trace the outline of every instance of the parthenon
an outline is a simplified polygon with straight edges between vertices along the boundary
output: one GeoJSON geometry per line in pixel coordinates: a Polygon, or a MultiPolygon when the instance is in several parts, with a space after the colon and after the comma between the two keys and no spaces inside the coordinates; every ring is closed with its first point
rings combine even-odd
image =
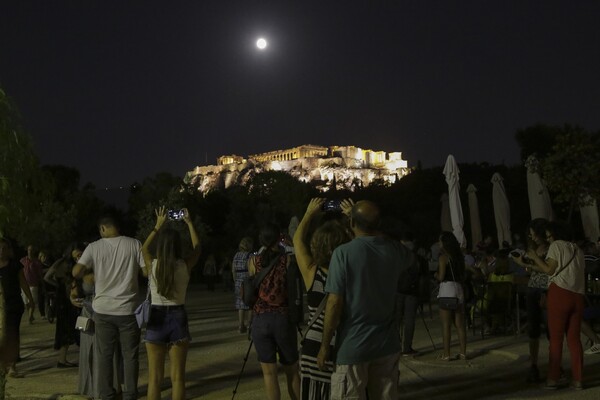
{"type": "Polygon", "coordinates": [[[402,159],[402,152],[387,153],[383,151],[375,151],[354,146],[331,146],[327,147],[309,144],[305,144],[293,148],[249,155],[248,158],[232,154],[218,157],[217,165],[199,166],[186,174],[185,181],[197,187],[199,191],[204,192],[237,184],[244,185],[255,173],[273,170],[286,172],[304,182],[313,182],[322,191],[328,191],[333,183],[342,188],[347,188],[351,190],[357,185],[368,186],[374,179],[379,179],[385,183],[391,184],[409,173],[407,161],[402,159]]]}

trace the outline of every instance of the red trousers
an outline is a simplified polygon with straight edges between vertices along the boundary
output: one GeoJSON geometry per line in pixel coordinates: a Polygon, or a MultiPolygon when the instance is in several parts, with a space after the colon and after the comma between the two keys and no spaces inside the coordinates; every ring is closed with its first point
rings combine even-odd
{"type": "Polygon", "coordinates": [[[572,380],[582,382],[583,357],[583,353],[580,334],[584,305],[584,296],[580,294],[564,289],[553,283],[549,285],[547,300],[548,324],[550,340],[549,349],[549,368],[547,378],[548,380],[557,381],[560,377],[560,369],[562,358],[563,339],[566,333],[569,351],[571,358],[572,380]]]}

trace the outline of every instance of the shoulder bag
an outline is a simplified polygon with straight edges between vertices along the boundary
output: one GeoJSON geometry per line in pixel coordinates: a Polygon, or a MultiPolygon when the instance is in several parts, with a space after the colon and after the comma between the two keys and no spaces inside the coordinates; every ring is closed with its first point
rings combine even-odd
{"type": "Polygon", "coordinates": [[[438,297],[439,307],[446,310],[454,310],[458,309],[459,303],[459,292],[458,287],[459,283],[455,281],[455,277],[453,271],[451,259],[449,257],[448,262],[452,276],[453,281],[446,281],[440,282],[439,289],[438,297]]]}
{"type": "Polygon", "coordinates": [[[261,269],[261,271],[255,275],[246,277],[242,282],[240,289],[240,296],[245,304],[249,307],[253,307],[257,301],[259,296],[259,291],[260,285],[269,272],[273,269],[274,265],[276,264],[283,253],[278,253],[266,268],[261,269]]]}
{"type": "Polygon", "coordinates": [[[152,263],[149,267],[148,276],[148,281],[147,292],[145,300],[137,307],[134,313],[139,327],[140,329],[145,328],[149,320],[151,311],[151,295],[150,282],[152,274],[152,263]]]}

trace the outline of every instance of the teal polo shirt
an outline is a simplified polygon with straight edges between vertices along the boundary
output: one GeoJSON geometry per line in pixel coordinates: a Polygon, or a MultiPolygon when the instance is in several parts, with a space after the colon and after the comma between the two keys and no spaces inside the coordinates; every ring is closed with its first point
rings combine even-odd
{"type": "Polygon", "coordinates": [[[400,351],[401,345],[396,316],[396,299],[399,279],[412,260],[411,251],[401,244],[379,236],[358,237],[334,250],[330,264],[325,291],[341,296],[344,300],[344,304],[336,338],[337,350],[336,364],[351,365],[371,361],[400,351]]]}

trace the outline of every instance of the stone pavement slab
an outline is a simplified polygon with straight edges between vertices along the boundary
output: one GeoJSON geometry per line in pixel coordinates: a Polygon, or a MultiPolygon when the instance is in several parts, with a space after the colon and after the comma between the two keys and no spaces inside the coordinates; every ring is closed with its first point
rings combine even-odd
{"type": "MultiPolygon", "coordinates": [[[[600,355],[585,356],[584,376],[587,389],[577,392],[567,388],[551,392],[542,390],[539,385],[526,385],[528,342],[525,334],[481,338],[469,331],[468,360],[447,362],[437,360],[441,343],[441,326],[434,306],[433,319],[427,314],[417,320],[414,348],[421,353],[415,357],[403,357],[401,361],[401,399],[459,399],[463,400],[484,399],[600,399],[600,355]],[[425,324],[431,334],[437,350],[433,349],[425,324]]],[[[192,337],[187,366],[187,398],[192,399],[222,400],[231,398],[250,343],[245,335],[237,333],[237,314],[233,307],[232,292],[207,292],[194,284],[188,291],[188,310],[192,337]]],[[[52,348],[55,326],[38,318],[32,326],[24,322],[22,326],[22,341],[20,369],[26,376],[21,379],[9,379],[7,385],[8,399],[49,399],[78,400],[86,398],[76,394],[77,382],[77,368],[56,369],[56,353],[52,348]]],[[[255,353],[252,346],[235,398],[241,400],[264,400],[262,377],[255,353]]],[[[144,399],[147,387],[147,365],[145,349],[142,344],[140,356],[140,375],[139,384],[140,398],[144,399]]],[[[540,348],[540,371],[545,374],[547,364],[547,342],[542,341],[540,348]]],[[[69,361],[78,360],[78,348],[74,345],[69,351],[69,361]]],[[[161,397],[170,398],[170,383],[166,378],[161,397]]],[[[285,379],[280,375],[283,399],[287,398],[285,379]]],[[[568,375],[568,352],[565,347],[563,365],[568,375]]],[[[457,353],[458,346],[453,347],[457,353]]]]}

